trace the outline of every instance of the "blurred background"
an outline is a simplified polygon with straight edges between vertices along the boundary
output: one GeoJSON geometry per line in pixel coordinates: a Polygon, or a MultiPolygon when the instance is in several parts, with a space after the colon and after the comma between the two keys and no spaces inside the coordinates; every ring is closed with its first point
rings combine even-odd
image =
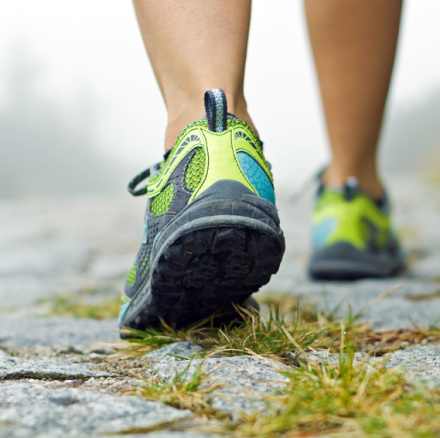
{"type": "MultiPolygon", "coordinates": [[[[161,159],[166,112],[138,31],[132,4],[127,1],[104,0],[65,2],[53,0],[4,2],[0,19],[0,198],[32,197],[51,194],[105,192],[122,194],[129,179],[144,168],[161,159]]],[[[268,157],[273,163],[278,188],[293,192],[312,173],[328,159],[327,139],[301,2],[289,0],[278,0],[269,4],[254,1],[245,88],[250,111],[265,143],[268,157]]],[[[405,3],[397,60],[382,138],[382,166],[390,177],[393,173],[434,172],[440,161],[440,34],[438,27],[440,2],[433,0],[410,0],[405,3]]]]}

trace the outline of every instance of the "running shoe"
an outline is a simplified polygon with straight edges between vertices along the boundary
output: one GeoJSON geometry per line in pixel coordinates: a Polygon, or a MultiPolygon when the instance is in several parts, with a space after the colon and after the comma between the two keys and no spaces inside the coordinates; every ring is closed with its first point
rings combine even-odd
{"type": "Polygon", "coordinates": [[[402,252],[396,234],[392,228],[390,218],[390,205],[387,196],[378,203],[361,190],[356,178],[350,177],[343,187],[325,187],[321,182],[312,218],[312,245],[313,249],[309,267],[309,273],[314,279],[329,280],[352,280],[370,277],[386,277],[395,275],[403,268],[404,264],[402,252]]]}
{"type": "Polygon", "coordinates": [[[177,327],[184,327],[217,313],[227,320],[236,317],[233,304],[243,305],[249,302],[248,298],[270,279],[271,275],[277,272],[284,252],[285,244],[276,208],[272,175],[262,150],[262,145],[248,125],[227,112],[226,96],[223,90],[215,89],[205,92],[206,117],[191,124],[184,129],[162,162],[144,171],[130,182],[129,191],[135,196],[146,195],[148,199],[141,245],[123,290],[123,305],[120,312],[120,326],[141,329],[158,326],[161,320],[177,327]],[[137,189],[139,182],[146,180],[146,186],[137,189]]]}

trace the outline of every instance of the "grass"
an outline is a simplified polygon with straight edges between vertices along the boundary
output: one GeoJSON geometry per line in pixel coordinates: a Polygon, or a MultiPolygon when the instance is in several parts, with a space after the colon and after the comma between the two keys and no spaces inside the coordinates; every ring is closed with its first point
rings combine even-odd
{"type": "Polygon", "coordinates": [[[143,387],[132,392],[131,395],[141,396],[152,401],[159,401],[179,409],[189,409],[196,415],[205,418],[215,418],[219,419],[230,418],[227,414],[222,413],[212,407],[209,402],[213,392],[221,387],[221,384],[209,384],[208,379],[209,375],[203,372],[203,363],[198,364],[193,372],[189,373],[191,365],[191,360],[184,370],[175,373],[172,379],[164,379],[157,375],[147,380],[143,387]]]}
{"type": "Polygon", "coordinates": [[[169,380],[156,376],[146,381],[144,386],[133,393],[151,400],[160,401],[180,409],[191,409],[198,418],[209,420],[197,425],[198,431],[211,432],[234,437],[263,437],[275,438],[324,436],[358,437],[409,437],[424,438],[440,436],[440,390],[418,387],[407,383],[403,371],[386,369],[384,361],[368,362],[354,362],[354,352],[362,351],[376,357],[415,344],[440,343],[440,329],[433,327],[425,330],[415,326],[410,330],[376,331],[350,312],[344,318],[337,318],[331,313],[322,312],[311,306],[302,306],[293,298],[273,299],[266,300],[267,309],[260,314],[238,308],[242,322],[219,327],[212,326],[208,320],[188,328],[178,330],[163,323],[161,329],[125,330],[130,337],[118,353],[128,357],[135,357],[174,342],[187,341],[198,343],[206,350],[205,357],[215,354],[227,356],[242,355],[256,355],[271,358],[290,365],[287,385],[262,398],[266,406],[263,410],[251,413],[242,413],[233,420],[212,408],[211,401],[217,388],[203,371],[203,363],[198,365],[194,373],[188,373],[189,366],[169,380]],[[292,358],[291,351],[304,352],[323,349],[340,355],[336,364],[309,361],[305,363],[292,358]]]}
{"type": "MultiPolygon", "coordinates": [[[[313,316],[309,309],[300,312],[298,305],[293,313],[287,313],[287,317],[281,310],[280,304],[269,307],[268,316],[243,309],[238,309],[242,321],[225,325],[220,328],[210,325],[208,320],[183,330],[177,330],[163,322],[161,329],[148,329],[144,331],[129,329],[123,331],[126,335],[131,336],[121,350],[124,354],[133,356],[142,355],[150,351],[174,342],[187,341],[198,343],[207,350],[216,354],[229,356],[253,354],[284,360],[283,356],[290,351],[298,349],[317,348],[338,349],[340,339],[340,322],[329,315],[318,313],[313,316]]],[[[360,332],[364,330],[363,324],[355,322],[355,318],[349,317],[344,320],[344,328],[350,332],[354,330],[360,332]]]]}
{"type": "Polygon", "coordinates": [[[109,291],[105,289],[86,288],[75,293],[68,293],[58,294],[39,301],[38,304],[50,308],[44,316],[59,316],[81,318],[86,318],[103,319],[114,318],[118,316],[121,300],[113,290],[109,291]]]}
{"type": "Polygon", "coordinates": [[[417,437],[424,438],[440,436],[440,391],[414,387],[406,382],[404,374],[398,371],[386,369],[383,363],[375,366],[362,364],[353,365],[353,351],[349,346],[344,354],[340,355],[339,363],[336,367],[329,364],[302,364],[288,373],[289,382],[283,391],[267,397],[267,407],[264,411],[244,415],[236,422],[222,425],[225,435],[253,437],[301,437],[322,435],[357,437],[371,436],[378,437],[417,437]]]}
{"type": "Polygon", "coordinates": [[[288,354],[293,350],[305,351],[310,350],[325,349],[331,352],[338,352],[341,345],[341,326],[345,338],[355,350],[376,356],[385,354],[415,343],[440,342],[440,329],[436,327],[425,329],[415,326],[410,330],[400,330],[378,331],[371,328],[368,323],[362,322],[359,315],[354,315],[350,312],[343,318],[337,318],[331,313],[326,313],[309,306],[300,306],[297,300],[291,298],[275,303],[269,302],[266,314],[253,312],[240,308],[241,322],[222,326],[220,329],[209,324],[209,320],[187,328],[178,330],[164,323],[160,329],[148,329],[144,331],[127,329],[123,332],[130,338],[119,348],[121,353],[129,357],[139,356],[171,343],[185,341],[198,343],[209,352],[227,356],[254,354],[279,360],[284,362],[289,361],[288,354]]]}
{"type": "Polygon", "coordinates": [[[324,436],[353,437],[406,437],[427,438],[440,436],[440,390],[414,386],[406,381],[404,372],[387,369],[384,362],[354,362],[354,349],[346,339],[344,327],[341,323],[339,361],[334,365],[329,363],[303,362],[283,373],[289,380],[285,386],[262,398],[266,405],[265,409],[249,413],[242,413],[234,420],[212,408],[210,401],[219,387],[209,382],[209,376],[203,373],[203,363],[199,364],[191,375],[188,371],[192,362],[181,372],[177,372],[170,381],[156,376],[146,381],[145,385],[132,393],[150,400],[160,401],[180,409],[190,409],[199,417],[218,420],[196,426],[199,432],[214,432],[225,436],[242,437],[262,437],[275,438],[324,436]]]}
{"type": "Polygon", "coordinates": [[[430,293],[424,294],[409,294],[404,297],[406,298],[413,301],[420,301],[436,299],[440,298],[440,290],[434,290],[436,291],[430,293]]]}

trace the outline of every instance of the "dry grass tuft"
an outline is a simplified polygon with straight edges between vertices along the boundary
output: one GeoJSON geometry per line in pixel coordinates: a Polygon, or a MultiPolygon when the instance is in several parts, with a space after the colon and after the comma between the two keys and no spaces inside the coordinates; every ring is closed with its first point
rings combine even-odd
{"type": "Polygon", "coordinates": [[[120,298],[116,296],[113,290],[110,291],[106,290],[87,288],[75,293],[62,293],[39,301],[38,304],[48,308],[48,310],[45,316],[59,316],[81,318],[105,319],[112,318],[117,318],[121,302],[120,298]]]}
{"type": "Polygon", "coordinates": [[[286,374],[290,381],[283,391],[266,398],[267,407],[264,411],[243,415],[239,421],[223,425],[225,434],[250,437],[300,437],[326,435],[352,437],[436,437],[440,436],[440,391],[409,385],[401,371],[386,369],[383,363],[375,365],[358,363],[354,365],[352,347],[347,347],[341,356],[338,365],[310,363],[303,364],[286,374]]]}
{"type": "Polygon", "coordinates": [[[169,380],[164,379],[157,375],[147,380],[145,384],[139,389],[135,390],[130,394],[140,396],[152,401],[159,401],[179,409],[189,409],[197,416],[209,419],[222,419],[229,418],[229,415],[220,412],[212,407],[209,402],[213,392],[224,385],[218,384],[211,384],[207,382],[208,378],[207,374],[203,372],[203,363],[198,364],[195,370],[191,375],[187,374],[192,361],[190,361],[185,369],[180,372],[176,372],[173,378],[169,380]]]}

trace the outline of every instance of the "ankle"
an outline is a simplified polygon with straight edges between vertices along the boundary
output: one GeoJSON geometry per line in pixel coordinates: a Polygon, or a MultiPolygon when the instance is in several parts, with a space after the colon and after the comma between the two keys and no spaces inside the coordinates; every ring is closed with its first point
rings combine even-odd
{"type": "Polygon", "coordinates": [[[332,162],[325,170],[322,176],[322,181],[325,186],[343,186],[349,177],[354,177],[358,180],[360,188],[371,197],[377,200],[382,199],[384,195],[382,184],[375,168],[368,171],[365,170],[365,168],[357,170],[355,169],[343,169],[337,168],[332,162]]]}
{"type": "Polygon", "coordinates": [[[243,96],[242,98],[238,100],[234,105],[230,105],[228,100],[228,112],[232,114],[241,120],[247,123],[253,131],[257,138],[259,138],[259,134],[248,112],[247,108],[247,104],[243,96]]]}
{"type": "Polygon", "coordinates": [[[169,151],[173,146],[182,130],[191,123],[203,117],[203,114],[197,114],[199,115],[182,114],[182,116],[175,118],[171,120],[169,118],[167,125],[165,135],[165,152],[169,151]]]}

